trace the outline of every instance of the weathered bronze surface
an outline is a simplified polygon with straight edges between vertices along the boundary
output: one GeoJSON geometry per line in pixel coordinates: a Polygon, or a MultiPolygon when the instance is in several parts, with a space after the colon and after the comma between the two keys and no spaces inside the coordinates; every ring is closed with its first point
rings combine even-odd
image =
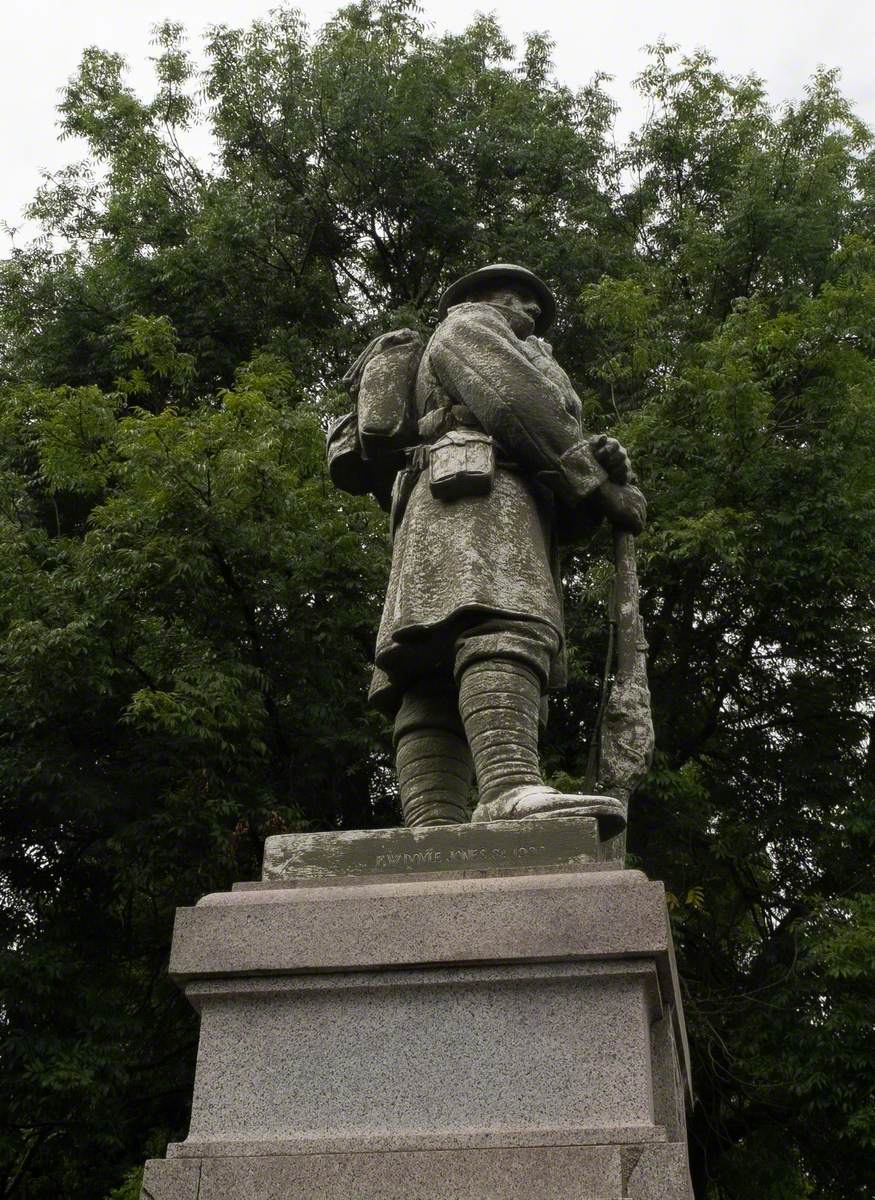
{"type": "Polygon", "coordinates": [[[418,874],[496,874],[589,867],[621,866],[612,843],[600,841],[595,820],[587,817],[552,817],[548,820],[525,822],[514,821],[432,827],[278,835],[266,839],[262,880],[266,882],[311,882],[317,880],[378,877],[418,874]]]}
{"type": "MultiPolygon", "coordinates": [[[[438,307],[442,321],[420,355],[416,339],[392,335],[393,353],[405,355],[402,370],[382,359],[384,338],[373,341],[346,380],[358,407],[359,475],[348,466],[357,451],[346,446],[342,473],[332,473],[339,486],[355,474],[354,490],[364,490],[370,477],[382,480],[371,488],[385,506],[387,472],[394,477],[391,499],[392,567],[376,647],[371,697],[395,722],[396,763],[405,825],[430,826],[572,814],[597,816],[603,836],[613,836],[625,827],[626,803],[650,756],[649,707],[641,654],[634,658],[635,672],[619,673],[605,722],[605,742],[593,795],[564,794],[543,783],[537,746],[549,692],[566,684],[565,641],[559,556],[561,544],[585,542],[604,518],[624,537],[627,549],[643,527],[646,505],[634,482],[627,453],[613,438],[588,436],[583,429],[581,401],[541,335],[551,323],[556,305],[547,285],[523,267],[498,263],[464,277],[449,288],[438,307]],[[370,430],[375,408],[393,436],[391,459],[383,458],[370,430]],[[378,398],[364,393],[369,378],[382,381],[378,398]],[[402,429],[410,439],[401,462],[397,432],[402,429]],[[478,802],[471,814],[471,788],[476,774],[478,802]]],[[[617,629],[621,662],[628,661],[630,630],[636,646],[642,641],[637,614],[627,603],[617,629]]],[[[634,576],[634,552],[617,562],[634,576]]]]}

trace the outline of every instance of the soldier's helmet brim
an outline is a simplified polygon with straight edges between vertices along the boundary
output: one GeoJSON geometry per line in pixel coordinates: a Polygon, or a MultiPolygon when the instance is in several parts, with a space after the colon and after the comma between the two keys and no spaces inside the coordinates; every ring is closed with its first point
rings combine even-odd
{"type": "Polygon", "coordinates": [[[556,313],[556,302],[552,293],[545,283],[531,271],[516,264],[498,263],[487,265],[467,274],[451,284],[441,296],[438,307],[439,318],[443,320],[451,306],[461,303],[476,290],[486,285],[511,282],[523,285],[536,295],[541,311],[535,326],[535,333],[542,336],[553,323],[556,313]]]}

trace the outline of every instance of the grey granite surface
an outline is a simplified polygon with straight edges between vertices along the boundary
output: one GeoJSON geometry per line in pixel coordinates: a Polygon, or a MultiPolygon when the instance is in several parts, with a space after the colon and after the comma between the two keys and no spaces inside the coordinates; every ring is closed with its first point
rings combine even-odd
{"type": "Polygon", "coordinates": [[[142,1200],[474,1200],[547,1200],[694,1200],[686,1171],[686,1147],[679,1143],[639,1144],[623,1146],[599,1145],[482,1148],[373,1153],[278,1155],[270,1154],[231,1158],[205,1156],[189,1163],[153,1161],[147,1164],[142,1200]]]}
{"type": "Polygon", "coordinates": [[[527,874],[499,870],[469,878],[437,874],[299,881],[299,885],[211,895],[178,915],[171,968],[202,1017],[191,1128],[187,1140],[169,1148],[166,1162],[148,1166],[146,1200],[290,1200],[299,1197],[490,1197],[515,1200],[536,1184],[542,1194],[604,1200],[692,1200],[682,1142],[689,1073],[663,888],[637,872],[581,867],[527,874]]]}
{"type": "Polygon", "coordinates": [[[660,1010],[654,965],[633,962],[604,964],[558,964],[385,973],[378,982],[368,976],[323,978],[319,987],[288,978],[282,991],[266,981],[247,981],[247,988],[199,994],[202,1028],[189,1140],[197,1147],[212,1139],[247,1142],[283,1139],[288,1153],[308,1147],[330,1151],[500,1144],[574,1142],[584,1130],[588,1140],[612,1140],[610,1130],[623,1126],[631,1137],[653,1128],[650,1027],[660,1010]]]}
{"type": "Polygon", "coordinates": [[[200,1160],[187,1161],[183,1160],[149,1160],[145,1167],[141,1196],[141,1200],[198,1200],[201,1172],[200,1160]]]}
{"type": "Polygon", "coordinates": [[[608,957],[647,953],[666,959],[670,938],[662,885],[650,882],[638,871],[604,872],[364,883],[341,886],[220,893],[207,896],[195,907],[178,909],[169,971],[178,981],[227,975],[307,973],[466,962],[534,961],[546,959],[608,957]]]}

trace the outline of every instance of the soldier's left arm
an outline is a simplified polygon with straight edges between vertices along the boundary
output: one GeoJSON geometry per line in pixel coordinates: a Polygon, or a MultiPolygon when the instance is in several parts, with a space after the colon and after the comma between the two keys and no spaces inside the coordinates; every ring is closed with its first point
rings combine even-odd
{"type": "Polygon", "coordinates": [[[577,505],[609,479],[582,433],[579,421],[565,406],[561,389],[547,377],[523,351],[519,341],[502,318],[485,304],[466,304],[451,312],[434,336],[430,350],[432,366],[445,389],[473,412],[481,424],[519,465],[541,477],[564,502],[577,505]]]}
{"type": "Polygon", "coordinates": [[[582,404],[568,375],[552,356],[550,347],[534,338],[541,352],[537,360],[546,374],[561,390],[566,408],[578,423],[581,439],[586,441],[596,460],[608,475],[608,479],[581,502],[570,503],[559,500],[556,511],[556,532],[561,543],[572,544],[588,540],[604,517],[617,528],[637,534],[643,529],[646,517],[646,500],[635,484],[628,454],[618,440],[607,435],[587,436],[584,429],[582,404]]]}

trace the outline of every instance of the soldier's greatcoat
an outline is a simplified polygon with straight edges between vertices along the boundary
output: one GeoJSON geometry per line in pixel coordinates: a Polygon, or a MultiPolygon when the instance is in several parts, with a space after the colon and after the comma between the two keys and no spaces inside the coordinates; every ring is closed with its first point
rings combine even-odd
{"type": "Polygon", "coordinates": [[[598,520],[591,494],[607,477],[587,444],[581,425],[581,404],[567,376],[554,360],[549,345],[537,338],[519,339],[497,305],[465,302],[452,308],[425,348],[416,383],[417,418],[445,410],[438,427],[443,431],[458,422],[483,429],[494,438],[498,465],[492,490],[485,495],[446,500],[432,496],[427,470],[400,476],[396,487],[391,575],[376,646],[372,699],[391,714],[406,686],[423,673],[452,670],[451,647],[459,632],[483,621],[532,621],[545,623],[557,636],[558,650],[551,665],[550,686],[561,686],[565,676],[562,604],[557,541],[589,536],[598,520]]]}

